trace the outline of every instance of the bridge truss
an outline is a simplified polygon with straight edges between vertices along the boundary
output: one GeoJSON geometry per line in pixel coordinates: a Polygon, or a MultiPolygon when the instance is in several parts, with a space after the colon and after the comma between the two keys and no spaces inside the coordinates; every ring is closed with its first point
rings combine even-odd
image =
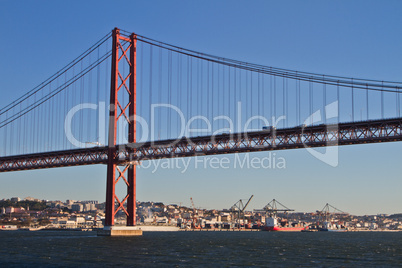
{"type": "MultiPolygon", "coordinates": [[[[116,146],[111,158],[117,165],[123,165],[136,163],[143,161],[164,158],[189,157],[207,155],[215,155],[233,153],[240,153],[314,147],[378,143],[383,142],[402,141],[402,118],[394,119],[328,125],[265,130],[261,131],[241,133],[225,134],[214,136],[204,136],[192,138],[183,138],[175,140],[169,140],[141,143],[133,143],[116,146]]],[[[0,172],[4,172],[72,166],[100,164],[107,164],[109,160],[108,154],[109,150],[108,146],[92,148],[53,152],[40,154],[20,155],[0,158],[0,172]]]]}

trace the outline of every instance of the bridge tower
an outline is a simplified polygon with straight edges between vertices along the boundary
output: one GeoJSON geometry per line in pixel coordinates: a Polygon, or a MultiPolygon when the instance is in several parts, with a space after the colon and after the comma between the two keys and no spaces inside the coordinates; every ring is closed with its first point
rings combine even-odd
{"type": "Polygon", "coordinates": [[[106,209],[105,226],[113,226],[116,213],[121,210],[126,214],[127,218],[126,226],[132,226],[136,225],[136,167],[135,163],[119,162],[117,144],[117,135],[123,133],[117,133],[119,120],[125,120],[128,125],[128,143],[136,143],[136,45],[137,37],[133,32],[129,38],[121,35],[119,29],[115,28],[112,33],[113,37],[111,76],[110,107],[109,116],[108,151],[107,176],[106,203],[106,209]],[[115,193],[115,186],[119,180],[123,180],[127,187],[127,194],[121,201],[115,193]],[[126,76],[122,71],[123,65],[129,66],[129,71],[126,76]],[[123,206],[127,201],[127,209],[123,206]],[[123,94],[129,97],[123,99],[123,94]],[[122,102],[126,99],[126,103],[122,102]]]}

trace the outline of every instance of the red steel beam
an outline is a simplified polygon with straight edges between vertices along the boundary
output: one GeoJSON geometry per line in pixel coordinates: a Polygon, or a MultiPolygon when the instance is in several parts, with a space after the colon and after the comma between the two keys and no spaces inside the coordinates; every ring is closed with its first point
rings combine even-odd
{"type": "Polygon", "coordinates": [[[113,39],[112,44],[112,50],[111,83],[110,99],[109,118],[109,127],[108,144],[109,146],[108,151],[107,174],[106,201],[106,206],[105,210],[106,214],[105,219],[105,226],[109,226],[114,225],[115,197],[115,179],[116,165],[115,161],[116,149],[116,136],[117,128],[116,111],[118,108],[117,100],[118,100],[117,92],[118,86],[118,67],[119,41],[119,37],[120,33],[119,29],[115,28],[112,34],[113,39]]]}
{"type": "MultiPolygon", "coordinates": [[[[136,35],[131,33],[130,40],[131,44],[130,55],[130,63],[131,61],[130,70],[131,74],[129,84],[130,93],[129,102],[130,102],[129,109],[129,129],[128,142],[135,144],[136,142],[136,35]]],[[[136,226],[136,164],[130,164],[128,169],[127,176],[128,181],[127,186],[127,213],[128,211],[127,220],[127,226],[136,226]]]]}

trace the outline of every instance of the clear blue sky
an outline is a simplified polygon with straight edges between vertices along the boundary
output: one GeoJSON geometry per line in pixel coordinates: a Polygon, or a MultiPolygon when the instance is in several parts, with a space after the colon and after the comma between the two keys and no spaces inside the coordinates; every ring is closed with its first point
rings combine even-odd
{"type": "MultiPolygon", "coordinates": [[[[54,73],[115,27],[131,31],[169,43],[212,54],[272,66],[328,74],[396,81],[402,81],[401,17],[402,1],[198,1],[0,1],[0,27],[2,35],[0,45],[0,91],[2,95],[0,106],[4,106],[54,73]]],[[[286,161],[286,169],[193,169],[182,174],[181,169],[161,170],[153,174],[151,169],[139,169],[137,180],[137,199],[143,201],[182,202],[186,205],[190,205],[189,197],[193,197],[196,206],[206,208],[228,208],[239,199],[255,195],[249,208],[260,208],[274,198],[298,211],[314,211],[323,207],[327,202],[345,211],[356,214],[397,213],[402,211],[402,182],[400,174],[402,143],[396,143],[341,147],[339,153],[339,167],[333,168],[317,160],[304,150],[276,151],[276,158],[283,157],[286,161]]],[[[0,198],[32,196],[38,198],[57,200],[74,199],[81,200],[96,199],[104,202],[105,195],[106,168],[102,166],[91,166],[8,173],[0,174],[0,198]]],[[[264,157],[269,153],[254,153],[250,157],[264,157]]]]}

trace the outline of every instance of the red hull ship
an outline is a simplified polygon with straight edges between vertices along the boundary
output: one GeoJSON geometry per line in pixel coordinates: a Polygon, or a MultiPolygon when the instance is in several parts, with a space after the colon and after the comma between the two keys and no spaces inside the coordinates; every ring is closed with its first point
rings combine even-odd
{"type": "Polygon", "coordinates": [[[293,209],[290,209],[286,207],[274,199],[269,203],[261,210],[255,210],[259,212],[264,212],[270,216],[265,218],[265,225],[262,230],[265,231],[275,231],[296,232],[300,232],[308,229],[308,226],[306,226],[302,223],[296,222],[298,223],[289,223],[286,219],[278,220],[277,215],[278,212],[284,212],[293,211],[293,209]],[[278,204],[284,208],[278,208],[277,206],[278,204]]]}
{"type": "Polygon", "coordinates": [[[264,231],[278,231],[295,232],[299,232],[303,230],[305,230],[309,227],[289,227],[271,226],[264,226],[264,231]]]}

